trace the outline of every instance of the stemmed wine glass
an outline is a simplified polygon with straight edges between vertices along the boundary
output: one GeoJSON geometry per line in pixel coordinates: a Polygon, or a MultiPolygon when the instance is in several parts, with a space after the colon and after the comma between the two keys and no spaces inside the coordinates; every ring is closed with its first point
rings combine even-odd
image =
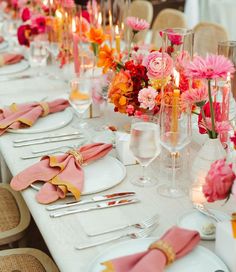
{"type": "Polygon", "coordinates": [[[171,153],[172,161],[172,180],[171,184],[164,184],[159,186],[158,189],[159,194],[168,197],[175,198],[182,197],[185,193],[185,189],[177,184],[176,179],[176,159],[178,152],[190,143],[191,139],[191,112],[189,106],[183,109],[182,104],[179,98],[174,95],[171,103],[169,104],[162,104],[160,116],[160,139],[161,145],[165,148],[171,153]]]}
{"type": "Polygon", "coordinates": [[[157,117],[151,116],[146,116],[146,118],[133,118],[131,126],[131,130],[130,149],[136,159],[142,167],[142,176],[134,177],[131,181],[132,184],[142,187],[146,187],[155,185],[157,183],[157,179],[146,175],[146,168],[160,153],[160,131],[157,117]]]}
{"type": "Polygon", "coordinates": [[[75,111],[79,119],[79,123],[75,126],[79,128],[84,128],[88,126],[87,121],[83,120],[83,115],[88,109],[92,102],[92,93],[94,88],[96,88],[96,85],[99,81],[99,77],[87,77],[81,76],[80,78],[76,78],[70,81],[70,85],[69,100],[70,104],[75,111]]]}

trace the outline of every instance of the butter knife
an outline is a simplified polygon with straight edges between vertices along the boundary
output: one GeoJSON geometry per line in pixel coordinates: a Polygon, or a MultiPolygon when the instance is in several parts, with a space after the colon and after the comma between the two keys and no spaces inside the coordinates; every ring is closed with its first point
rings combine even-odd
{"type": "Polygon", "coordinates": [[[29,142],[21,143],[15,143],[14,142],[13,147],[21,147],[35,145],[44,144],[46,143],[59,142],[78,139],[84,138],[84,136],[76,135],[74,136],[66,137],[62,137],[49,139],[39,140],[30,142],[29,140],[29,142]]]}
{"type": "Polygon", "coordinates": [[[94,203],[109,200],[116,199],[135,195],[135,192],[119,192],[121,193],[116,193],[105,195],[98,195],[91,198],[78,201],[67,202],[62,204],[51,205],[47,207],[46,206],[46,210],[51,211],[63,208],[67,208],[68,207],[81,205],[90,203],[94,203]]]}
{"type": "Polygon", "coordinates": [[[52,213],[51,212],[50,217],[54,218],[61,217],[67,215],[78,213],[86,212],[88,211],[104,209],[109,208],[121,206],[137,203],[141,200],[134,198],[136,199],[125,199],[110,201],[101,203],[94,206],[88,208],[78,209],[72,209],[59,212],[52,213]]]}
{"type": "Polygon", "coordinates": [[[193,204],[195,209],[196,209],[201,213],[213,219],[217,222],[223,221],[219,218],[213,213],[209,210],[202,204],[195,203],[193,204]]]}
{"type": "Polygon", "coordinates": [[[40,136],[38,137],[26,138],[13,140],[13,143],[21,143],[29,141],[40,140],[54,138],[67,137],[65,136],[81,135],[82,133],[77,131],[75,132],[66,133],[58,134],[52,134],[40,136]]]}

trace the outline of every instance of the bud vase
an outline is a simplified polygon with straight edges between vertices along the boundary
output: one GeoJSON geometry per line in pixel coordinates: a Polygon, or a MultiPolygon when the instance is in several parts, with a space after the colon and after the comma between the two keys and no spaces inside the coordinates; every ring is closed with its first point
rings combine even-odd
{"type": "Polygon", "coordinates": [[[226,157],[226,152],[223,147],[219,139],[219,138],[214,139],[208,138],[207,139],[201,148],[196,155],[193,162],[191,172],[192,180],[199,183],[204,184],[205,182],[205,178],[209,170],[212,163],[217,160],[222,159],[226,157]]]}

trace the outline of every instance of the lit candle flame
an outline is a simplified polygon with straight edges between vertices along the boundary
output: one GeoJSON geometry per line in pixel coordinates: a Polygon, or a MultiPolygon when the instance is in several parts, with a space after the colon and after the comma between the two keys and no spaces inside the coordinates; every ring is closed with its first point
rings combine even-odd
{"type": "Polygon", "coordinates": [[[180,76],[179,71],[178,73],[175,69],[174,72],[174,76],[175,82],[177,89],[179,86],[180,76]]]}
{"type": "Polygon", "coordinates": [[[119,35],[119,28],[117,24],[115,27],[115,31],[116,35],[119,35]]]}
{"type": "Polygon", "coordinates": [[[43,5],[46,6],[48,5],[48,0],[43,0],[43,5]]]}
{"type": "Polygon", "coordinates": [[[99,12],[98,17],[98,24],[101,25],[102,23],[102,16],[101,12],[99,12]]]}
{"type": "Polygon", "coordinates": [[[56,10],[55,13],[56,17],[59,17],[57,18],[62,19],[62,13],[58,10],[56,10]]]}
{"type": "Polygon", "coordinates": [[[76,31],[76,21],[74,17],[72,20],[72,32],[75,33],[76,31]]]}
{"type": "Polygon", "coordinates": [[[111,28],[112,24],[112,17],[111,10],[109,10],[109,25],[111,28]]]}
{"type": "Polygon", "coordinates": [[[121,29],[123,32],[124,28],[124,22],[122,22],[121,25],[121,29]]]}
{"type": "Polygon", "coordinates": [[[231,79],[231,75],[229,71],[227,74],[227,80],[229,83],[231,79]]]}

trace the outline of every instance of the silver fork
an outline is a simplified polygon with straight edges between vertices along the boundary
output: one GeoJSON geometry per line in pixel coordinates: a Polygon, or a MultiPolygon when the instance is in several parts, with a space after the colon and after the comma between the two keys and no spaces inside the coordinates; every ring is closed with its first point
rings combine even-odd
{"type": "Polygon", "coordinates": [[[151,227],[154,224],[158,222],[159,216],[159,215],[155,214],[157,215],[155,215],[144,220],[138,223],[130,224],[123,225],[115,228],[109,229],[105,231],[101,232],[89,233],[86,235],[93,237],[93,236],[97,236],[120,230],[126,229],[127,228],[134,227],[139,229],[143,229],[151,227]]]}
{"type": "Polygon", "coordinates": [[[142,229],[140,230],[135,232],[131,232],[117,236],[107,239],[105,239],[101,241],[93,243],[82,244],[75,246],[75,249],[80,250],[89,248],[107,243],[125,238],[135,239],[148,237],[155,229],[158,226],[156,225],[151,226],[153,227],[142,229]]]}
{"type": "Polygon", "coordinates": [[[198,203],[193,203],[194,208],[195,208],[200,212],[205,215],[213,219],[217,222],[223,221],[219,218],[213,213],[202,204],[198,203]]]}

